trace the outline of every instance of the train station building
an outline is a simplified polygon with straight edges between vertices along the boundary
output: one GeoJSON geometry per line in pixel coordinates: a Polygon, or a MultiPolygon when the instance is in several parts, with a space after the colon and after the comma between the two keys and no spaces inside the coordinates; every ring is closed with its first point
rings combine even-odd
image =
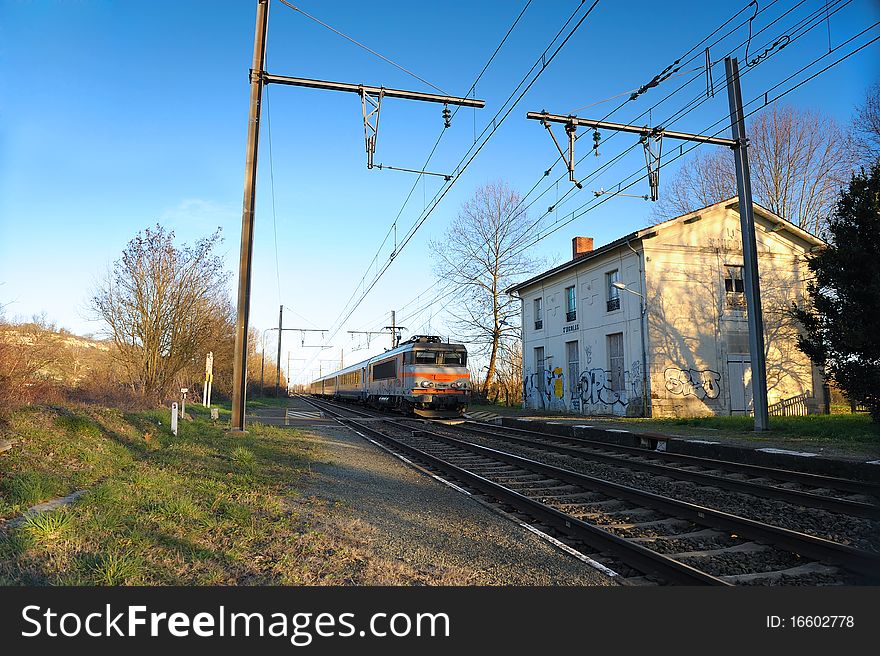
{"type": "MultiPolygon", "coordinates": [[[[589,415],[676,417],[749,414],[752,409],[751,373],[744,290],[742,242],[737,198],[733,198],[627,235],[596,249],[591,238],[575,237],[572,241],[572,259],[508,289],[522,300],[523,406],[529,408],[589,415]]],[[[825,242],[756,204],[754,210],[765,333],[768,403],[796,402],[817,413],[824,403],[822,374],[796,346],[798,327],[787,310],[804,299],[810,274],[805,255],[822,247],[825,242]]]]}

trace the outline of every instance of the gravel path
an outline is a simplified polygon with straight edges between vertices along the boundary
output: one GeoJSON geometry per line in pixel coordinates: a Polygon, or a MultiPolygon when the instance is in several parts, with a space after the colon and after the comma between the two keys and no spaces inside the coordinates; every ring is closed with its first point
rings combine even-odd
{"type": "Polygon", "coordinates": [[[480,585],[614,585],[613,580],[475,501],[419,472],[345,428],[335,425],[314,428],[322,437],[318,444],[329,461],[313,467],[312,483],[305,493],[327,500],[332,505],[341,502],[345,513],[375,529],[364,536],[381,557],[404,562],[419,571],[432,573],[432,579],[455,584],[480,585]]]}

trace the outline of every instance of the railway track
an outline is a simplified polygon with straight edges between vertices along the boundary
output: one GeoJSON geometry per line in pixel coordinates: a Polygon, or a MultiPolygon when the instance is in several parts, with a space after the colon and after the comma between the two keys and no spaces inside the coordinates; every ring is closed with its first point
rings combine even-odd
{"type": "Polygon", "coordinates": [[[602,567],[609,568],[633,584],[775,584],[798,585],[853,584],[875,582],[880,574],[880,555],[817,537],[635,488],[430,430],[426,421],[417,424],[371,415],[366,422],[362,411],[318,401],[323,410],[366,437],[442,476],[582,553],[602,567]]]}
{"type": "Polygon", "coordinates": [[[794,504],[804,508],[820,509],[876,521],[880,520],[880,507],[877,503],[880,492],[880,485],[874,483],[679,454],[647,450],[643,448],[615,445],[577,437],[570,437],[468,421],[448,426],[449,430],[527,448],[620,467],[721,489],[794,504]]]}

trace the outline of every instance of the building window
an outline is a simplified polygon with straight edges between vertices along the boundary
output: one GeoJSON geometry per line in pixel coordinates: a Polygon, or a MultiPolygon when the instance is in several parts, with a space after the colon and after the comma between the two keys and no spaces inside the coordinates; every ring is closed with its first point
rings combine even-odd
{"type": "Polygon", "coordinates": [[[542,299],[543,298],[539,297],[534,300],[535,330],[539,330],[543,328],[543,306],[542,299]]]}
{"type": "Polygon", "coordinates": [[[620,290],[612,284],[619,281],[619,272],[617,269],[606,274],[607,304],[607,311],[609,312],[620,309],[620,290]]]}
{"type": "Polygon", "coordinates": [[[575,285],[570,287],[566,288],[566,321],[569,322],[576,320],[576,289],[575,285]]]}
{"type": "Polygon", "coordinates": [[[744,289],[743,266],[735,265],[726,265],[725,287],[726,307],[732,309],[746,309],[744,289]]]}
{"type": "Polygon", "coordinates": [[[579,358],[578,341],[566,342],[566,347],[568,366],[568,374],[569,386],[571,390],[575,389],[577,385],[579,377],[579,358]]]}
{"type": "Polygon", "coordinates": [[[537,379],[536,387],[539,393],[543,394],[545,391],[545,379],[544,368],[545,366],[544,347],[537,347],[534,349],[535,361],[535,368],[537,379]]]}
{"type": "Polygon", "coordinates": [[[607,341],[609,364],[609,385],[613,391],[623,391],[624,387],[624,364],[623,333],[616,333],[607,336],[607,341]]]}

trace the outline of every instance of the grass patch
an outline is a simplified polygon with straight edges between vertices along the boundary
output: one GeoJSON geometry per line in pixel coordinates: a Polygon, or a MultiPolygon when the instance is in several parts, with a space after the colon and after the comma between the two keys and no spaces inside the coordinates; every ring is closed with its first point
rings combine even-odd
{"type": "Polygon", "coordinates": [[[749,416],[721,417],[643,419],[639,418],[621,418],[619,421],[662,431],[663,429],[684,427],[696,429],[708,429],[748,439],[780,438],[805,442],[835,444],[839,446],[880,446],[880,425],[873,423],[868,416],[855,414],[851,415],[840,414],[838,415],[816,415],[789,417],[770,417],[769,430],[766,434],[755,434],[754,429],[754,418],[749,416]]]}
{"type": "Polygon", "coordinates": [[[473,402],[469,403],[467,412],[489,412],[505,416],[515,416],[523,414],[522,406],[519,404],[508,406],[501,403],[498,404],[473,402]]]}
{"type": "Polygon", "coordinates": [[[469,405],[469,412],[484,411],[506,416],[539,418],[544,419],[589,421],[590,424],[638,431],[665,433],[685,437],[698,437],[706,439],[724,439],[747,443],[766,443],[770,441],[784,445],[822,450],[826,455],[837,456],[875,457],[880,455],[880,424],[874,423],[866,413],[850,413],[849,406],[832,406],[832,414],[789,417],[770,417],[769,432],[757,434],[754,430],[754,418],[749,416],[720,416],[685,418],[589,417],[565,414],[554,411],[523,410],[518,407],[478,403],[469,405]]]}
{"type": "Polygon", "coordinates": [[[232,460],[242,465],[249,466],[253,465],[256,460],[254,453],[245,447],[236,447],[229,453],[232,460]]]}
{"type": "Polygon", "coordinates": [[[21,442],[0,457],[4,473],[0,490],[0,519],[11,519],[36,503],[80,489],[89,490],[74,503],[59,510],[36,515],[15,528],[0,529],[0,585],[406,585],[439,582],[434,578],[395,558],[378,556],[371,545],[383,539],[372,526],[349,519],[347,508],[303,495],[314,462],[323,460],[323,438],[293,429],[250,424],[245,435],[229,433],[224,421],[211,421],[207,410],[195,404],[189,411],[194,421],[180,421],[178,436],[170,434],[170,411],[125,412],[91,407],[26,408],[12,415],[9,425],[21,442]]]}
{"type": "Polygon", "coordinates": [[[311,584],[373,581],[363,579],[365,554],[352,560],[351,536],[327,537],[327,531],[315,528],[335,519],[310,507],[314,504],[299,493],[319,452],[312,438],[295,430],[250,424],[245,435],[229,434],[223,422],[211,421],[206,408],[192,407],[193,421],[181,421],[177,437],[170,433],[170,413],[166,410],[127,413],[86,407],[26,409],[13,415],[10,426],[22,438],[19,446],[2,457],[3,468],[10,472],[0,487],[2,517],[9,520],[33,504],[80,489],[89,490],[77,502],[61,510],[34,515],[15,529],[0,530],[0,584],[31,585],[148,585],[311,584]]]}
{"type": "Polygon", "coordinates": [[[283,391],[281,396],[277,398],[269,396],[262,397],[248,398],[246,401],[247,411],[265,408],[280,408],[287,407],[290,400],[289,397],[283,395],[283,391]]]}
{"type": "Polygon", "coordinates": [[[65,489],[64,481],[60,476],[41,471],[25,471],[9,475],[0,484],[0,491],[11,508],[29,507],[49,498],[61,495],[65,489]]]}
{"type": "Polygon", "coordinates": [[[112,549],[104,553],[83,556],[79,559],[78,566],[83,573],[86,580],[93,585],[114,586],[138,584],[142,579],[142,573],[143,561],[131,550],[112,549]]]}

